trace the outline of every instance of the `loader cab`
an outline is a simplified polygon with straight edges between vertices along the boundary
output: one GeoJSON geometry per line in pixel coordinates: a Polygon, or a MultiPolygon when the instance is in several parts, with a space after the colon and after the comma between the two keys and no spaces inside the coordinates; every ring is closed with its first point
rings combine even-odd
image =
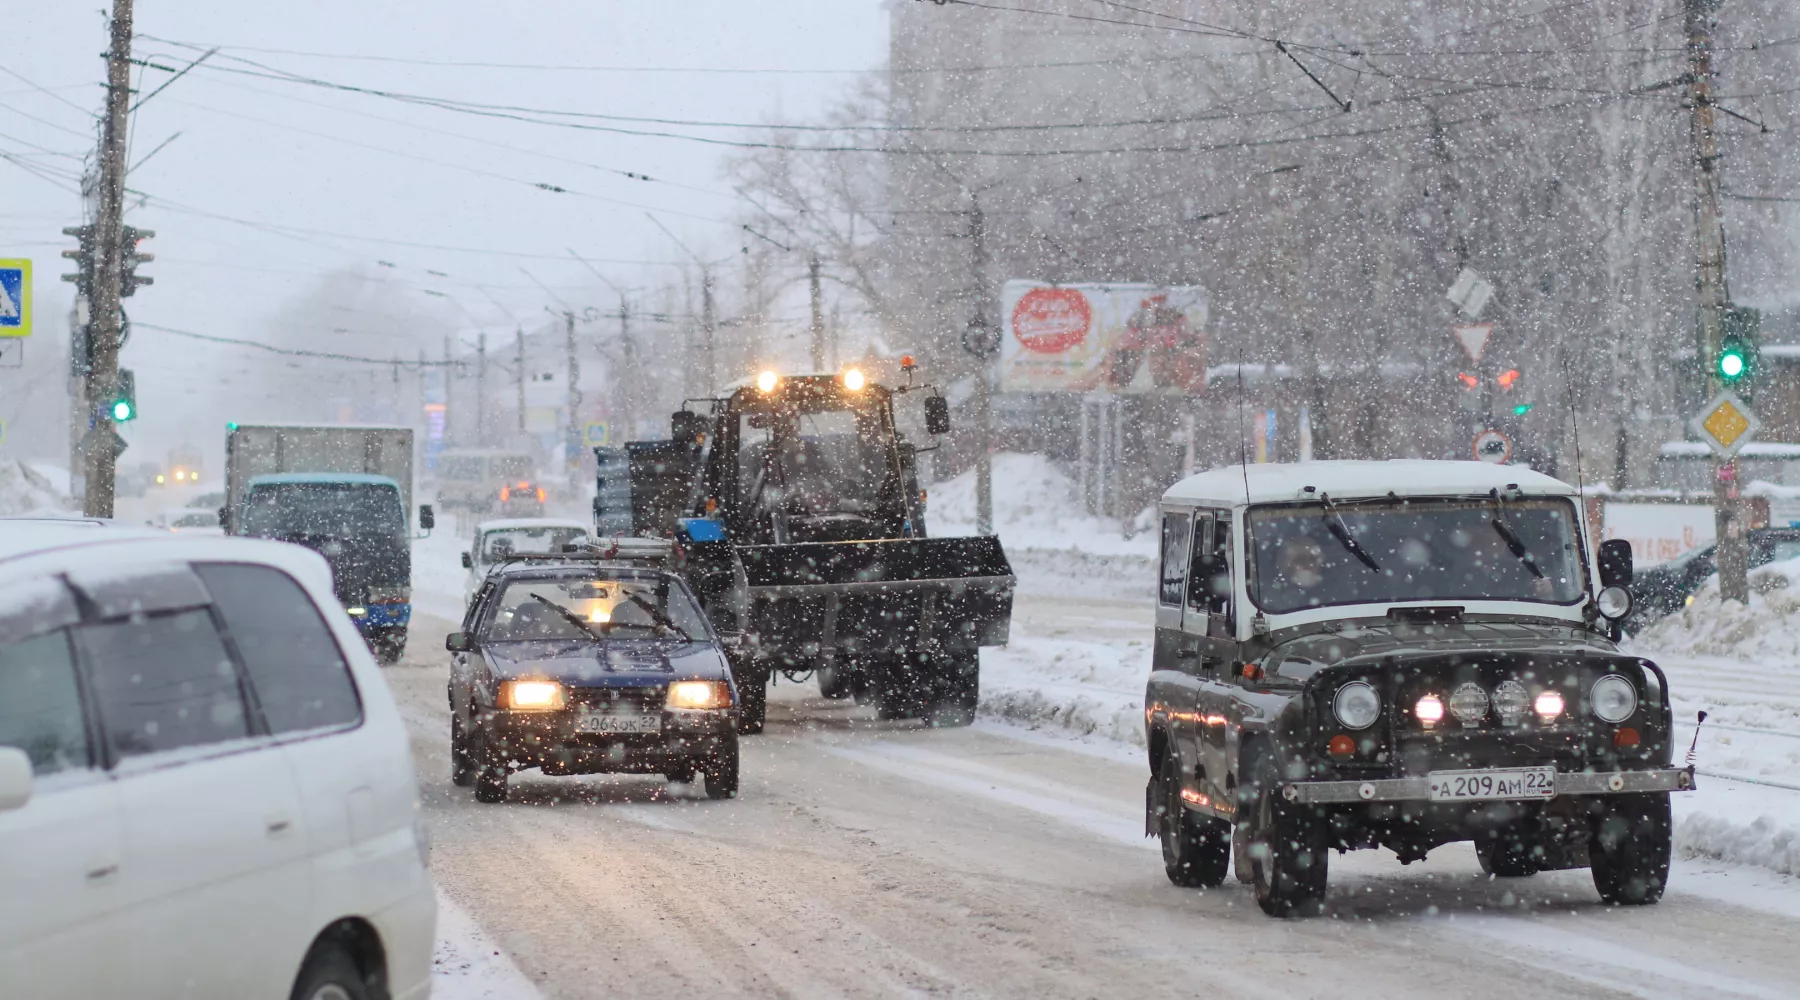
{"type": "Polygon", "coordinates": [[[765,378],[732,392],[718,418],[705,494],[724,515],[731,537],[753,544],[845,541],[905,537],[914,510],[902,450],[894,425],[891,393],[886,388],[838,376],[818,375],[765,378]]]}

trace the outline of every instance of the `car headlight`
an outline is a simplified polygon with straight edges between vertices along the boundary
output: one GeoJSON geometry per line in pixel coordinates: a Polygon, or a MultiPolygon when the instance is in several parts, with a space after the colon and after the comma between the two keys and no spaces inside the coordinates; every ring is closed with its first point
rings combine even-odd
{"type": "Polygon", "coordinates": [[[1604,722],[1611,724],[1621,723],[1632,716],[1636,710],[1638,701],[1637,690],[1628,679],[1616,674],[1612,674],[1598,679],[1590,690],[1589,700],[1593,713],[1604,722]]]}
{"type": "Polygon", "coordinates": [[[348,606],[346,609],[347,614],[353,617],[365,617],[368,613],[367,608],[359,605],[355,606],[348,606]]]}
{"type": "Polygon", "coordinates": [[[499,688],[499,706],[504,709],[519,711],[547,711],[560,710],[566,706],[566,692],[562,685],[554,681],[531,680],[504,681],[499,688]]]}
{"type": "Polygon", "coordinates": [[[728,708],[732,703],[729,685],[723,681],[680,681],[669,685],[666,701],[667,707],[681,709],[717,709],[728,708]]]}
{"type": "Polygon", "coordinates": [[[1381,705],[1379,696],[1372,686],[1362,681],[1354,681],[1339,688],[1333,699],[1333,713],[1340,724],[1352,730],[1362,730],[1373,724],[1380,715],[1381,705]]]}

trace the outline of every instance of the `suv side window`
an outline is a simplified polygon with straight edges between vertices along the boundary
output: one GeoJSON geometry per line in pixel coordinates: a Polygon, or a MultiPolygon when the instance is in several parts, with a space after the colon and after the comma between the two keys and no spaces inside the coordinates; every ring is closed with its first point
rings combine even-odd
{"type": "Polygon", "coordinates": [[[80,627],[75,632],[76,644],[88,669],[104,738],[120,758],[228,741],[249,736],[248,718],[237,671],[207,608],[196,608],[169,613],[136,614],[124,619],[80,627]]]}
{"type": "Polygon", "coordinates": [[[1191,516],[1188,512],[1164,513],[1162,524],[1159,602],[1165,606],[1180,607],[1186,586],[1186,573],[1192,524],[1191,516]]]}
{"type": "Polygon", "coordinates": [[[1231,615],[1231,520],[1229,515],[1222,512],[1216,515],[1209,513],[1201,514],[1196,520],[1198,534],[1193,549],[1193,558],[1188,594],[1191,608],[1224,618],[1231,615]]]}
{"type": "Polygon", "coordinates": [[[362,717],[359,696],[342,652],[314,604],[297,582],[280,570],[262,564],[196,564],[194,568],[209,591],[241,659],[272,734],[356,724],[362,717]]]}

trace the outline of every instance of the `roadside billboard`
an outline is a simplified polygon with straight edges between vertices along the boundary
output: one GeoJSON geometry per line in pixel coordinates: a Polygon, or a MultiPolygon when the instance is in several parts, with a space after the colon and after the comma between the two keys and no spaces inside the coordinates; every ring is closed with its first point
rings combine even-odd
{"type": "Polygon", "coordinates": [[[1670,561],[1691,550],[1712,544],[1716,536],[1715,510],[1711,504],[1605,502],[1603,509],[1603,539],[1623,538],[1631,542],[1634,565],[1642,567],[1670,561]]]}
{"type": "Polygon", "coordinates": [[[1002,335],[999,359],[1002,392],[1108,392],[1140,394],[1200,395],[1204,393],[1208,359],[1207,298],[1204,289],[1194,286],[1162,286],[1146,284],[1088,284],[1058,285],[1015,279],[1002,287],[1002,335]]]}

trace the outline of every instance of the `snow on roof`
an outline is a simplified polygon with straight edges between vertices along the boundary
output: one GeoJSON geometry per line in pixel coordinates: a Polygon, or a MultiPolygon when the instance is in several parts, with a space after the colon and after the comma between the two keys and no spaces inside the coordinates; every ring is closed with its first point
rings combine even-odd
{"type": "Polygon", "coordinates": [[[330,484],[385,485],[399,489],[399,484],[391,477],[362,473],[311,472],[307,473],[284,473],[253,476],[248,482],[248,486],[302,484],[330,484]]]}
{"type": "Polygon", "coordinates": [[[1319,461],[1289,464],[1253,464],[1212,469],[1175,483],[1163,496],[1164,503],[1217,503],[1227,505],[1289,501],[1311,497],[1303,490],[1309,486],[1339,499],[1381,497],[1391,493],[1407,497],[1480,495],[1515,484],[1526,494],[1576,495],[1576,487],[1524,467],[1467,461],[1390,460],[1386,461],[1319,461]]]}
{"type": "MultiPolygon", "coordinates": [[[[1772,442],[1749,442],[1742,447],[1738,453],[1739,458],[1800,459],[1800,443],[1772,442]]],[[[1669,441],[1660,445],[1660,457],[1667,459],[1709,459],[1713,457],[1713,451],[1708,443],[1693,441],[1669,441]]]]}
{"type": "Polygon", "coordinates": [[[498,530],[542,528],[574,528],[589,531],[589,525],[582,520],[562,518],[510,518],[481,521],[476,526],[476,530],[482,533],[498,530]]]}
{"type": "Polygon", "coordinates": [[[171,536],[166,532],[128,526],[109,520],[72,516],[67,518],[51,517],[0,517],[0,561],[65,548],[112,540],[166,539],[171,536]]]}

